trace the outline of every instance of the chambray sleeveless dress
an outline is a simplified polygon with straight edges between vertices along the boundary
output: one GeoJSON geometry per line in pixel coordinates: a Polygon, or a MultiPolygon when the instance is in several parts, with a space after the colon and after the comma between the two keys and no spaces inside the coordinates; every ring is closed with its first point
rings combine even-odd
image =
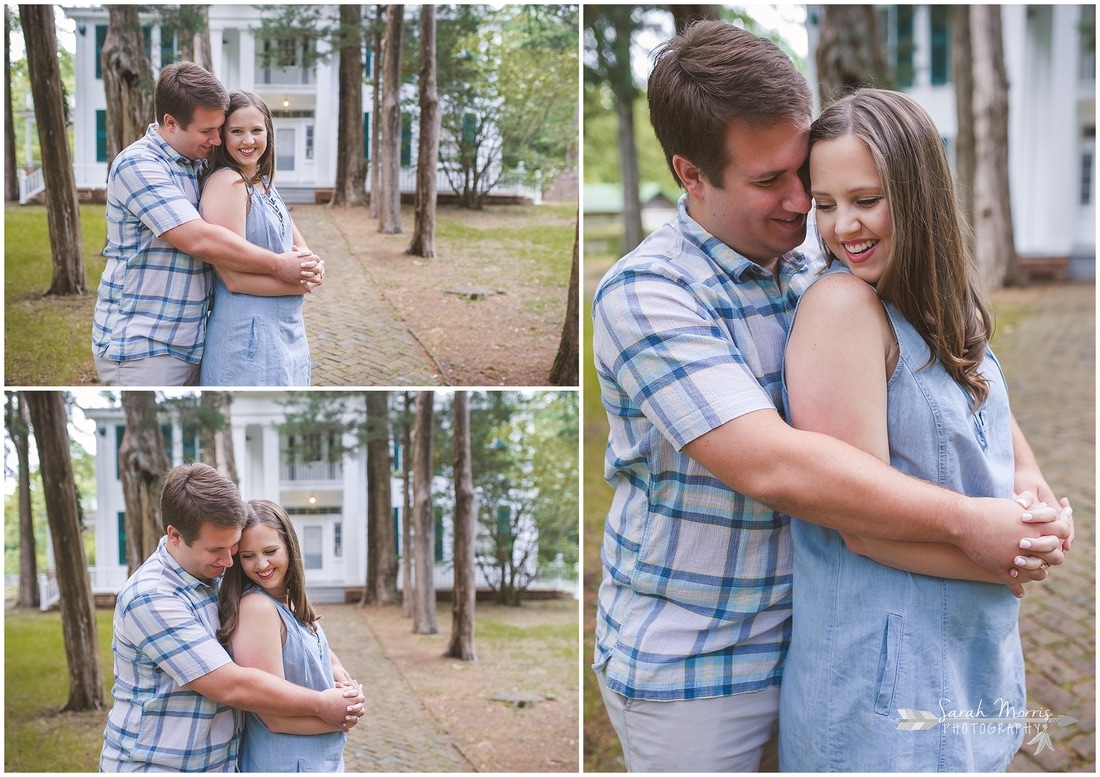
{"type": "MultiPolygon", "coordinates": [[[[239,753],[239,772],[344,772],[343,750],[347,735],[343,731],[312,735],[277,734],[271,732],[257,714],[245,713],[245,727],[239,753]]],[[[319,623],[316,633],[299,621],[286,605],[273,598],[287,630],[287,639],[282,651],[284,674],[287,681],[316,690],[323,690],[333,687],[331,656],[327,640],[319,623]]],[[[244,595],[268,595],[255,586],[245,590],[244,595]]]]}
{"type": "MultiPolygon", "coordinates": [[[[1021,744],[1025,726],[995,722],[955,722],[962,718],[1000,718],[1025,715],[1024,663],[1017,625],[1019,602],[1003,585],[949,580],[902,572],[849,552],[838,532],[792,518],[793,566],[793,631],[781,685],[779,758],[782,771],[1004,771],[1021,744]],[[922,711],[947,720],[923,731],[898,731],[899,709],[922,711]]],[[[892,304],[884,304],[898,340],[900,359],[888,383],[888,422],[891,465],[907,474],[971,496],[1012,498],[1014,473],[1009,404],[1004,377],[990,350],[980,369],[990,385],[990,397],[975,415],[970,412],[970,398],[937,361],[925,369],[930,352],[922,338],[892,304]]]]}
{"type": "MultiPolygon", "coordinates": [[[[207,322],[205,345],[200,376],[201,385],[232,386],[310,386],[310,357],[303,316],[303,296],[299,294],[277,297],[258,296],[231,292],[216,274],[212,309],[207,322]]],[[[275,189],[269,189],[270,198],[253,187],[249,187],[251,205],[247,216],[245,237],[249,242],[279,253],[290,252],[293,238],[290,218],[285,205],[275,189]]]]}

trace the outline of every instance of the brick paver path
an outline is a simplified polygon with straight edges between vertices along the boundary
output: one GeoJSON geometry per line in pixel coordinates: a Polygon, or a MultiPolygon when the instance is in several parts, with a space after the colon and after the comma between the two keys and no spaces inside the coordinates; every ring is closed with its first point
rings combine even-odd
{"type": "Polygon", "coordinates": [[[331,647],[352,676],[362,683],[367,701],[365,715],[350,733],[344,753],[346,772],[425,773],[473,772],[471,766],[445,734],[388,657],[385,648],[370,629],[359,607],[319,605],[318,609],[331,647]]]}
{"type": "Polygon", "coordinates": [[[366,268],[335,223],[327,206],[294,204],[290,208],[293,219],[311,249],[326,261],[326,282],[316,293],[306,296],[304,314],[313,363],[312,382],[313,386],[372,386],[405,387],[442,385],[443,379],[429,355],[374,287],[366,268]]]}
{"type": "Polygon", "coordinates": [[[1031,585],[1022,604],[1020,626],[1027,668],[1028,710],[1047,710],[1053,715],[1069,715],[1079,721],[1068,727],[1048,727],[1052,747],[1041,747],[1041,740],[1032,741],[1041,731],[1037,727],[1026,733],[1025,744],[1010,766],[1010,771],[1095,771],[1095,289],[1093,284],[1060,284],[1011,294],[1032,298],[1015,324],[996,333],[993,345],[1007,376],[1013,409],[1055,493],[1069,497],[1073,506],[1077,539],[1066,561],[1045,583],[1031,585]]]}

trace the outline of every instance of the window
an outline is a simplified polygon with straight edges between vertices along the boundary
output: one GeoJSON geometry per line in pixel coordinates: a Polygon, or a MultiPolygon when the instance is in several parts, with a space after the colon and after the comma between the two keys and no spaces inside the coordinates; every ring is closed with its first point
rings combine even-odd
{"type": "Polygon", "coordinates": [[[318,526],[306,526],[301,533],[302,555],[305,569],[323,569],[323,528],[318,526]]]}
{"type": "Polygon", "coordinates": [[[400,163],[401,167],[407,167],[411,166],[412,130],[412,117],[408,114],[402,114],[401,129],[401,156],[400,163]]]}
{"type": "Polygon", "coordinates": [[[96,162],[107,162],[107,141],[106,110],[96,110],[96,162]]]}
{"type": "Polygon", "coordinates": [[[1081,157],[1079,204],[1083,206],[1088,206],[1092,204],[1093,190],[1094,166],[1095,157],[1094,148],[1089,147],[1082,152],[1081,157]]]}
{"type": "Polygon", "coordinates": [[[335,558],[342,558],[342,523],[338,521],[333,524],[334,533],[333,554],[335,558]]]}
{"type": "Polygon", "coordinates": [[[443,561],[444,546],[443,537],[444,532],[443,517],[443,508],[440,506],[436,506],[434,512],[435,525],[434,548],[435,561],[438,563],[443,561]]]}
{"type": "Polygon", "coordinates": [[[310,124],[305,126],[305,160],[311,160],[314,158],[314,125],[310,124]]]}
{"type": "Polygon", "coordinates": [[[898,86],[902,88],[913,87],[915,78],[913,61],[914,45],[914,8],[910,6],[894,6],[895,17],[894,24],[893,49],[892,53],[894,70],[898,82],[898,86]]]}
{"type": "Polygon", "coordinates": [[[402,534],[400,522],[400,508],[394,507],[392,511],[393,515],[394,530],[394,534],[396,541],[396,551],[398,556],[400,556],[402,551],[402,534]]]}
{"type": "Polygon", "coordinates": [[[102,79],[101,61],[101,55],[108,29],[107,25],[95,25],[95,77],[98,81],[102,79]]]}
{"type": "Polygon", "coordinates": [[[950,24],[951,6],[939,5],[930,5],[930,36],[931,50],[930,55],[931,85],[945,85],[950,80],[951,50],[951,38],[950,24]]]}
{"type": "Polygon", "coordinates": [[[363,115],[364,147],[365,158],[369,161],[371,157],[370,128],[371,114],[365,111],[363,115]]]}
{"type": "Polygon", "coordinates": [[[118,534],[118,564],[122,566],[127,566],[127,543],[125,519],[125,511],[120,511],[117,516],[118,534]]]}

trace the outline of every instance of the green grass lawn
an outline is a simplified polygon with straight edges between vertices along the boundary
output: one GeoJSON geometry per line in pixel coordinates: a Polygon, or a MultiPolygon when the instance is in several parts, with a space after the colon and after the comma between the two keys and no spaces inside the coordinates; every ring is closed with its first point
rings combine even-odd
{"type": "Polygon", "coordinates": [[[106,241],[106,225],[103,205],[80,205],[83,251],[86,276],[86,294],[73,297],[45,296],[51,284],[52,262],[45,206],[7,204],[5,208],[5,339],[5,384],[16,386],[55,386],[86,385],[97,380],[91,353],[91,327],[96,291],[105,263],[101,253],[106,241]]]}
{"type": "Polygon", "coordinates": [[[5,662],[4,671],[4,772],[96,772],[113,681],[111,643],[113,610],[100,609],[96,611],[100,656],[104,682],[104,710],[83,713],[59,713],[68,700],[69,684],[60,616],[57,611],[42,613],[35,610],[7,610],[4,621],[5,662]]]}

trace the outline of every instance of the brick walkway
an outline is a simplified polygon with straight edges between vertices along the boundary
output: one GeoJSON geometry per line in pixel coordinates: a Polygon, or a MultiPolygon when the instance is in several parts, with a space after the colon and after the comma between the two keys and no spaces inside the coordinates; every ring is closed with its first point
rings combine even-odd
{"type": "Polygon", "coordinates": [[[358,259],[334,221],[327,206],[293,204],[290,208],[295,223],[313,251],[325,259],[327,280],[315,295],[306,295],[304,314],[313,363],[312,382],[314,386],[434,386],[443,384],[440,373],[425,350],[374,287],[363,262],[358,259]]]}
{"type": "Polygon", "coordinates": [[[332,649],[352,676],[362,683],[367,701],[365,715],[350,733],[344,753],[346,772],[427,773],[470,772],[473,768],[442,731],[431,714],[419,701],[396,667],[389,659],[386,650],[366,623],[357,607],[320,605],[317,609],[323,617],[323,624],[332,649]]]}
{"type": "Polygon", "coordinates": [[[1044,583],[1031,585],[1022,604],[1020,626],[1027,667],[1028,709],[1048,710],[1053,716],[1066,715],[1078,719],[1072,726],[1048,728],[1052,747],[1040,750],[1041,740],[1028,744],[1040,731],[1036,728],[1026,734],[1025,744],[1010,766],[1010,771],[1095,771],[1095,482],[1095,289],[1093,284],[1062,284],[1003,294],[999,300],[1033,297],[1011,329],[1001,324],[993,343],[1008,379],[1013,410],[1056,494],[1068,496],[1073,504],[1077,539],[1065,563],[1044,583]]]}

